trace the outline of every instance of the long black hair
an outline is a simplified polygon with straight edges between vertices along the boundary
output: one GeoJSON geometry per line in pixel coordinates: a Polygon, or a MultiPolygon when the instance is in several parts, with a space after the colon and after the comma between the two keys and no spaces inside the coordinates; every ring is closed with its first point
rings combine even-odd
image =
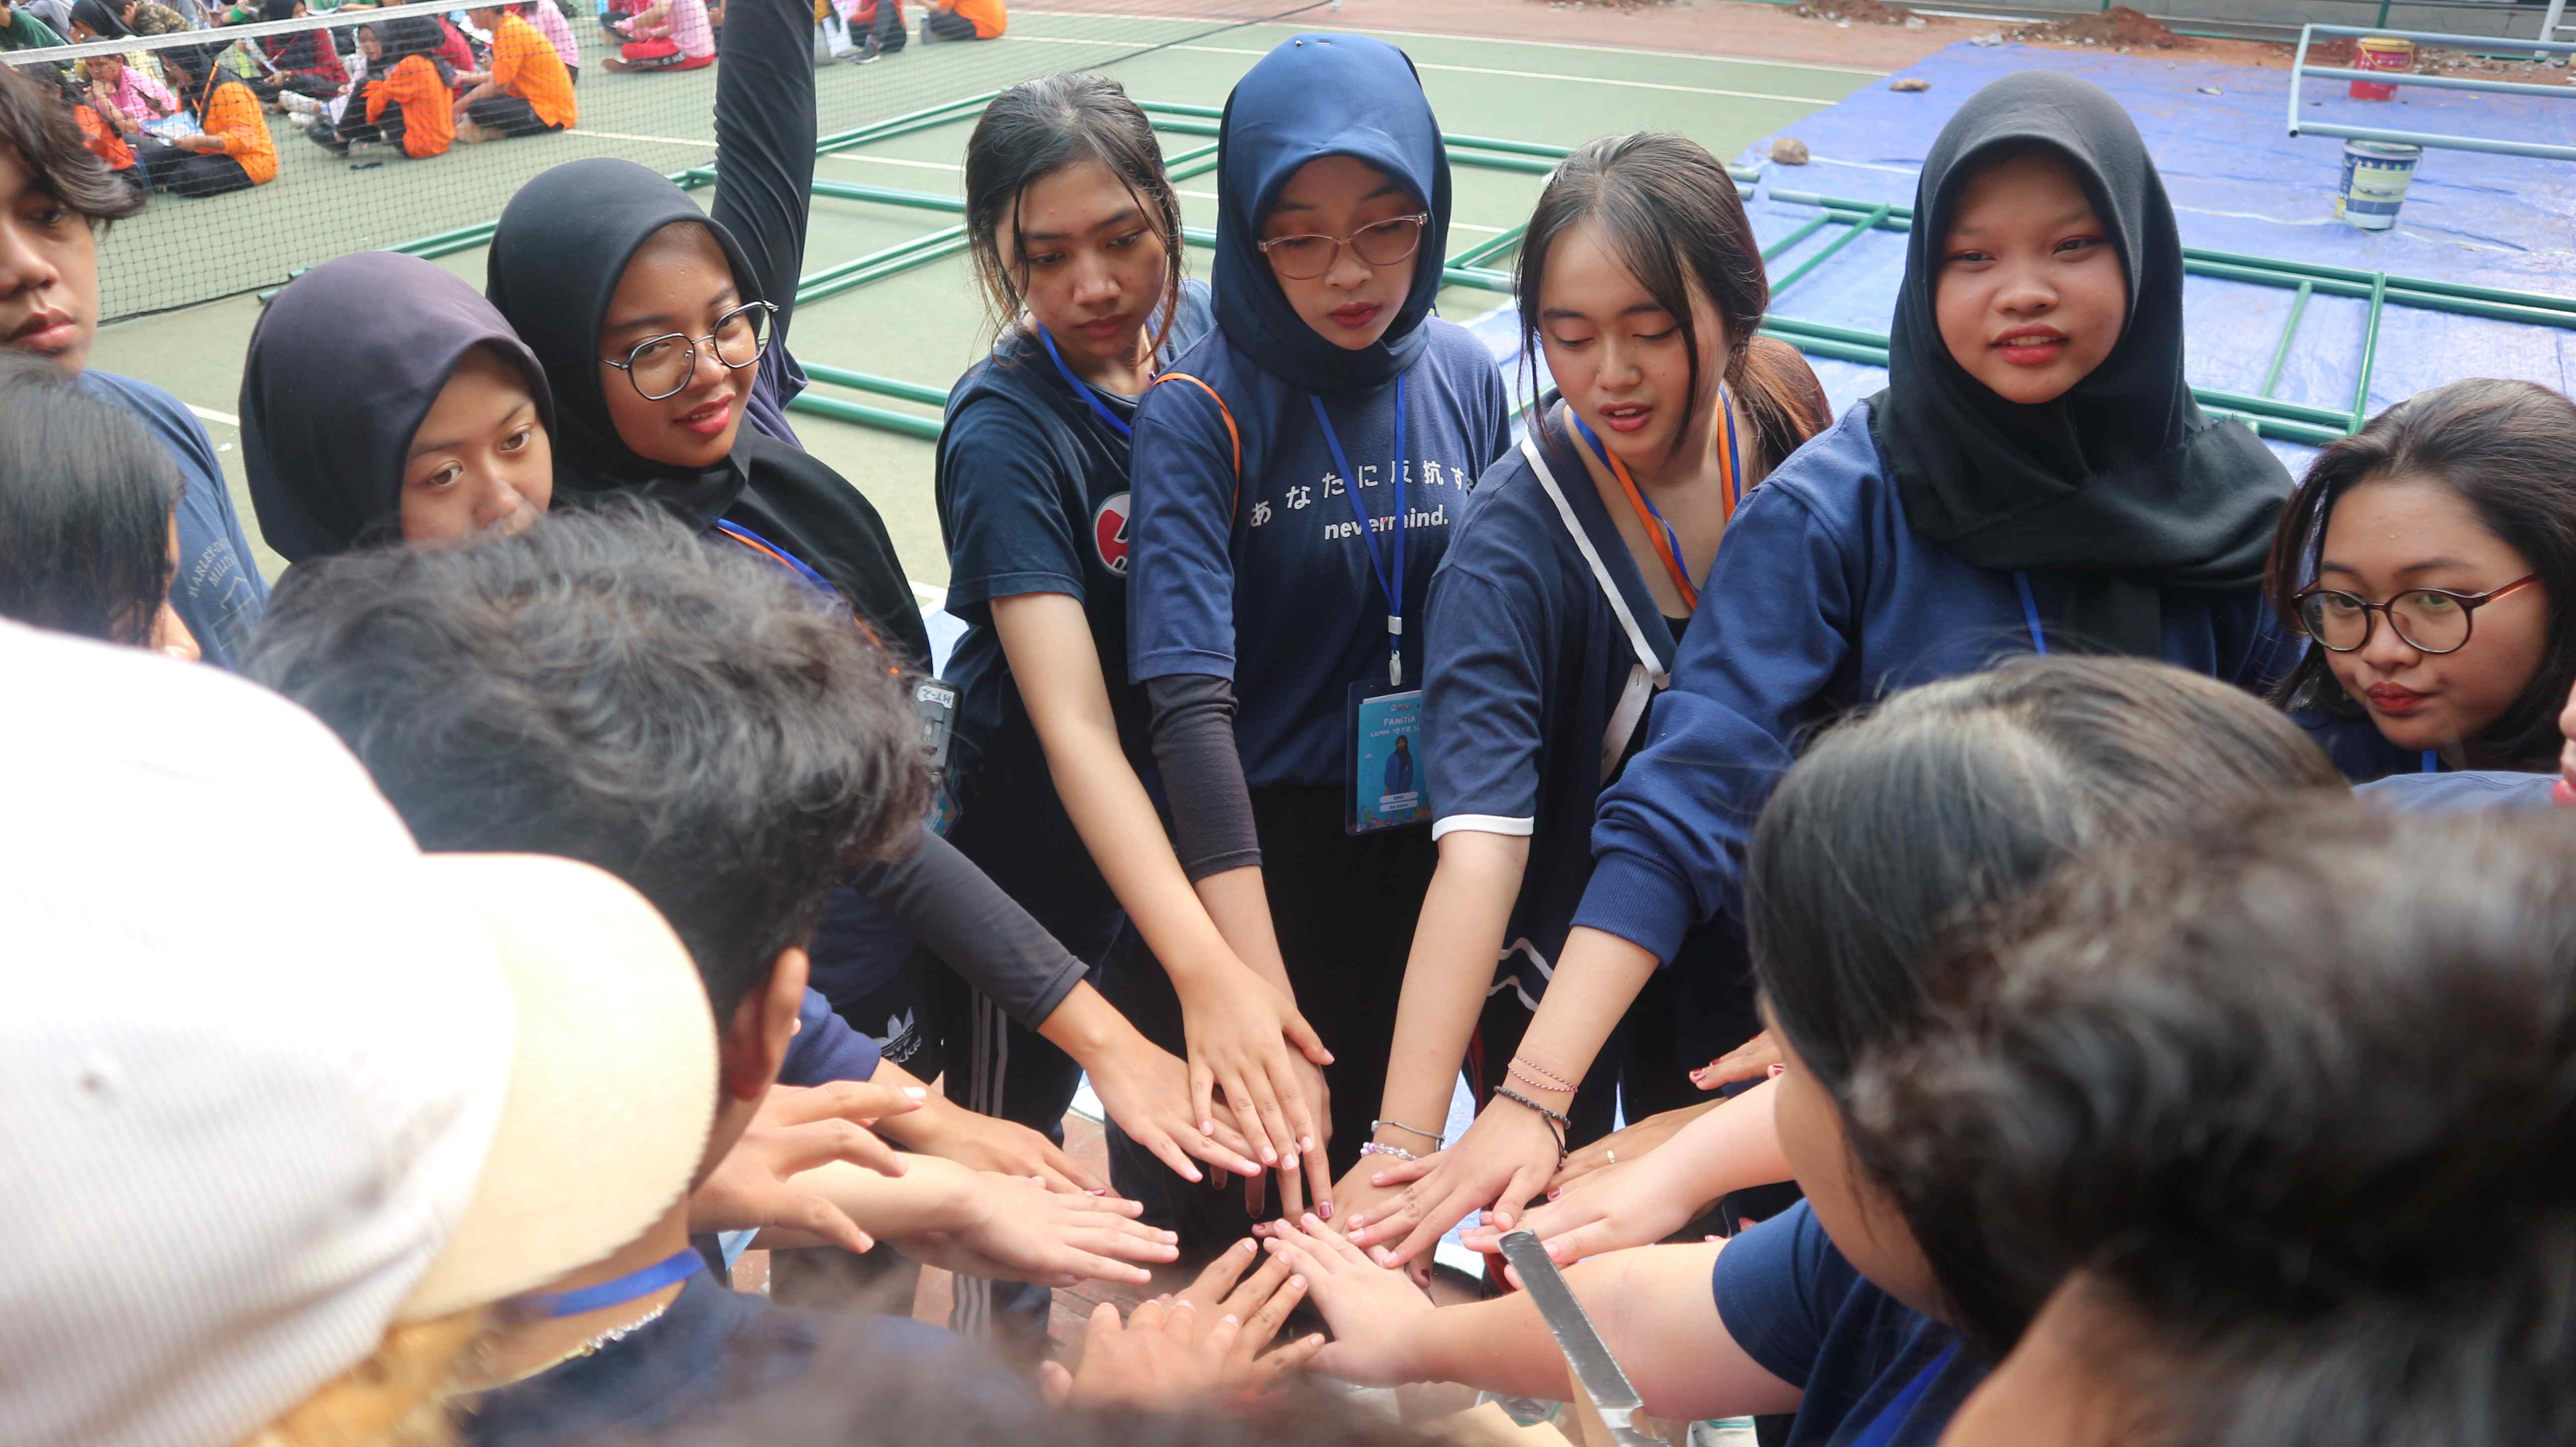
{"type": "Polygon", "coordinates": [[[225,84],[243,84],[242,79],[220,64],[223,47],[219,42],[171,46],[158,52],[166,62],[175,66],[181,71],[182,83],[176,88],[180,99],[201,122],[216,91],[225,84]]]}
{"type": "MultiPolygon", "coordinates": [[[[2472,750],[2517,767],[2555,755],[2560,745],[2557,718],[2576,683],[2576,627],[2565,626],[2569,607],[2576,607],[2576,448],[2576,403],[2538,383],[2470,378],[2429,390],[2383,411],[2356,434],[2326,446],[2312,463],[2280,519],[2267,567],[2264,592],[2286,626],[2299,628],[2293,597],[2312,581],[2328,522],[2339,499],[2360,484],[2396,478],[2437,482],[2461,495],[2491,534],[2514,547],[2530,562],[2549,601],[2552,624],[2540,665],[2513,704],[2477,739],[2462,741],[2472,750]]],[[[2286,708],[2311,709],[2346,718],[2364,716],[2330,671],[2325,649],[2312,647],[2276,688],[2273,699],[2286,708]]]]}
{"type": "Polygon", "coordinates": [[[1522,350],[1536,388],[1543,279],[1553,248],[1566,232],[1587,221],[1598,224],[1624,267],[1678,325],[1689,360],[1690,388],[1684,422],[1671,444],[1678,449],[1701,402],[1699,338],[1692,303],[1694,294],[1707,298],[1731,342],[1722,380],[1746,402],[1766,464],[1775,464],[1832,421],[1830,404],[1805,360],[1788,344],[1756,336],[1770,302],[1765,262],[1733,180],[1722,163],[1702,146],[1672,132],[1639,132],[1600,138],[1574,150],[1552,173],[1527,225],[1520,249],[1514,294],[1521,321],[1522,350]]]}
{"type": "Polygon", "coordinates": [[[0,351],[0,617],[116,643],[146,644],[172,584],[168,529],[184,483],[169,455],[127,411],[85,393],[49,362],[0,351]]]}
{"type": "Polygon", "coordinates": [[[1158,350],[1169,332],[1182,290],[1184,245],[1180,207],[1148,117],[1117,81],[1090,71],[1072,71],[1035,79],[1006,89],[987,105],[968,141],[964,171],[965,215],[971,254],[997,330],[1011,326],[1023,308],[1027,276],[1024,258],[1015,266],[1004,260],[999,238],[1006,219],[1012,233],[1012,257],[1025,258],[1018,208],[1030,185],[1067,166],[1096,160],[1117,177],[1162,241],[1166,253],[1163,301],[1151,340],[1158,350]]]}

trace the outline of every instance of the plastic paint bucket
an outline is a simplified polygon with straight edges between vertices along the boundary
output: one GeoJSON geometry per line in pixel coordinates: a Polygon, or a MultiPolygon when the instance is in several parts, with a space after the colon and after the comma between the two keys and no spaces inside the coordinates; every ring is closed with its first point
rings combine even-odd
{"type": "MultiPolygon", "coordinates": [[[[2356,46],[2354,68],[2364,70],[2402,72],[2411,70],[2414,52],[2413,41],[2383,36],[2369,36],[2361,39],[2356,46]]],[[[2347,88],[2351,99],[2377,101],[2387,101],[2394,98],[2398,86],[2389,83],[2352,81],[2347,88]]]]}
{"type": "Polygon", "coordinates": [[[2409,144],[2350,139],[2344,146],[2341,185],[2336,208],[2336,218],[2358,229],[2383,230],[2393,227],[2423,148],[2409,144]]]}

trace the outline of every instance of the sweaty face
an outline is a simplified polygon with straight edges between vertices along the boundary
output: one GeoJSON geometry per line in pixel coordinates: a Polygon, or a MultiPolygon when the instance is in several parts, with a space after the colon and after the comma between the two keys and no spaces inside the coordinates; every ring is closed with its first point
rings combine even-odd
{"type": "Polygon", "coordinates": [[[0,145],[0,345],[48,359],[69,375],[82,370],[94,336],[98,295],[95,244],[88,222],[41,186],[14,149],[0,145]]]}
{"type": "MultiPolygon", "coordinates": [[[[698,341],[744,301],[723,251],[708,227],[683,221],[663,228],[640,248],[624,272],[608,307],[600,340],[599,374],[609,416],[620,439],[638,455],[670,466],[693,469],[713,466],[731,452],[740,426],[742,407],[756,376],[756,365],[728,369],[713,346],[698,341]],[[689,339],[696,354],[675,394],[656,400],[645,398],[618,362],[646,368],[646,381],[654,381],[653,357],[636,358],[632,351],[643,343],[675,337],[689,339]]],[[[676,352],[679,341],[664,341],[663,346],[676,352]]]]}
{"type": "Polygon", "coordinates": [[[1587,220],[1566,231],[1549,250],[1540,291],[1540,335],[1550,373],[1564,396],[1612,454],[1635,470],[1660,469],[1695,420],[1711,416],[1730,343],[1713,307],[1695,289],[1690,304],[1698,337],[1699,391],[1693,392],[1691,360],[1679,321],[1634,277],[1598,225],[1587,220]]]}
{"type": "Polygon", "coordinates": [[[1969,375],[2007,401],[2029,406],[2063,396],[2109,356],[2125,327],[2128,281],[2106,225],[2097,215],[2073,172],[2051,152],[2025,151],[1988,164],[1967,183],[1945,238],[1935,294],[1936,319],[1945,348],[1969,375]]]}
{"type": "Polygon", "coordinates": [[[400,498],[402,537],[414,545],[451,542],[488,530],[516,532],[545,512],[551,499],[551,449],[536,403],[518,367],[484,348],[476,348],[456,367],[417,430],[405,465],[400,498]]]}
{"type": "Polygon", "coordinates": [[[1775,1080],[1775,1126],[1784,1157],[1819,1223],[1853,1266],[1883,1290],[1917,1311],[1936,1316],[1939,1293],[1929,1266],[1905,1222],[1880,1187],[1860,1174],[1847,1144],[1841,1109],[1829,1090],[1815,1076],[1765,1010],[1765,1022],[1783,1052],[1786,1068],[1775,1080]]]}
{"type": "Polygon", "coordinates": [[[1354,158],[1335,156],[1308,162],[1293,175],[1261,223],[1262,240],[1288,242],[1265,253],[1290,305],[1313,332],[1344,349],[1361,350],[1384,337],[1412,286],[1421,255],[1419,230],[1406,228],[1401,219],[1424,214],[1428,208],[1389,176],[1354,158]],[[1401,249],[1408,234],[1417,242],[1407,254],[1381,264],[1368,260],[1363,249],[1386,257],[1401,249]],[[1357,244],[1331,245],[1335,238],[1357,238],[1357,244]],[[1321,272],[1300,277],[1291,272],[1321,272]]]}
{"type": "Polygon", "coordinates": [[[1014,215],[1005,215],[998,240],[1004,268],[1018,280],[1028,313],[1051,334],[1068,365],[1077,371],[1134,360],[1164,297],[1168,252],[1153,220],[1115,174],[1099,161],[1084,161],[1047,173],[1023,190],[1014,215]]]}
{"type": "MultiPolygon", "coordinates": [[[[2316,584],[2376,604],[2394,600],[2421,642],[2444,643],[2437,631],[2468,621],[2468,641],[2452,653],[2425,653],[2398,636],[2385,615],[2371,615],[2367,639],[2356,651],[2326,654],[2336,679],[2391,743],[2408,750],[2440,748],[2474,738],[2503,715],[2528,687],[2549,645],[2550,603],[2544,584],[2534,582],[2493,600],[2462,621],[2456,606],[2419,590],[2479,594],[2524,577],[2532,568],[2520,551],[2487,529],[2457,490],[2432,479],[2402,477],[2356,485],[2339,498],[2327,523],[2316,584]]],[[[2335,615],[2356,611],[2348,603],[2332,602],[2335,615]]],[[[2337,617],[2326,620],[2330,629],[2359,621],[2337,617]]],[[[2515,768],[2527,761],[2498,761],[2515,768]]]]}

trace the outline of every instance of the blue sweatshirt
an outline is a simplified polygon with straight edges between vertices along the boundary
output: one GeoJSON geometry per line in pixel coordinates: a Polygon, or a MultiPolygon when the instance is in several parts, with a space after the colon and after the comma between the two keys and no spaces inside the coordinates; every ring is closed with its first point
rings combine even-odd
{"type": "MultiPolygon", "coordinates": [[[[1669,961],[1690,928],[1723,912],[1740,920],[1742,853],[1758,811],[1791,762],[1802,734],[1850,709],[1911,686],[1973,672],[2035,645],[2013,574],[1976,568],[1913,532],[1872,436],[1863,402],[1785,461],[1735,513],[1680,648],[1673,686],[1651,709],[1648,744],[1602,798],[1593,840],[1597,863],[1575,922],[1622,937],[1669,961]]],[[[2165,590],[2161,658],[2252,690],[2265,686],[2294,662],[2299,642],[2278,630],[2255,589],[2236,594],[2165,590]]],[[[2054,615],[2052,578],[2029,575],[2041,619],[2054,615]]]]}
{"type": "MultiPolygon", "coordinates": [[[[1486,472],[1432,584],[1426,639],[1426,749],[1423,776],[1435,806],[1434,839],[1460,829],[1530,837],[1530,853],[1505,937],[1503,974],[1533,1009],[1546,988],[1593,869],[1591,834],[1598,799],[1643,732],[1643,707],[1674,663],[1677,640],[1565,432],[1561,411],[1486,472]],[[1543,479],[1526,453],[1537,447],[1548,469],[1543,479]]],[[[1758,1032],[1740,938],[1721,922],[1692,929],[1670,963],[1692,986],[1691,1037],[1723,1050],[1758,1032]]]]}

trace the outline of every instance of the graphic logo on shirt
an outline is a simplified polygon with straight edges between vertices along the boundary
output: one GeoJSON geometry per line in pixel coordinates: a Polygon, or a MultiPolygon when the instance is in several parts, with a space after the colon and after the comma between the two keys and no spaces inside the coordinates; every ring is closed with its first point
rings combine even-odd
{"type": "Polygon", "coordinates": [[[1123,576],[1128,570],[1129,554],[1130,493],[1122,491],[1105,500],[1095,512],[1092,521],[1092,536],[1099,559],[1111,571],[1123,576]]]}

